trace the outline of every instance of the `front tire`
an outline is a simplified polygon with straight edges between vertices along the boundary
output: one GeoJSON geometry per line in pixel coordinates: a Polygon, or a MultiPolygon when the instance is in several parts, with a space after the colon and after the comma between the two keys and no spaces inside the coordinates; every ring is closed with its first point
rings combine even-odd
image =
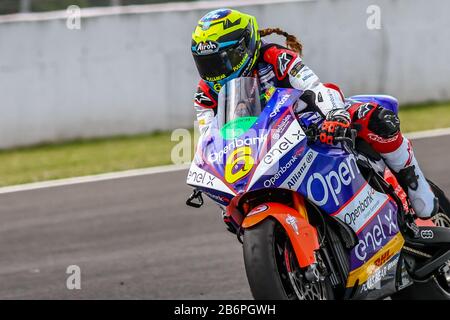
{"type": "Polygon", "coordinates": [[[255,226],[245,230],[243,241],[243,250],[244,260],[247,277],[253,297],[258,300],[263,300],[267,299],[276,300],[292,300],[296,299],[315,300],[333,299],[333,292],[328,277],[323,281],[312,284],[306,281],[304,277],[304,271],[298,266],[296,257],[288,237],[282,226],[274,219],[268,218],[255,226]]]}

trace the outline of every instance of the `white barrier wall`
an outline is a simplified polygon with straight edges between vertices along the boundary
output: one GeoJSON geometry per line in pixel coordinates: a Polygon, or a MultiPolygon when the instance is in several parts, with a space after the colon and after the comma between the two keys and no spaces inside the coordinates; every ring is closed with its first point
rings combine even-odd
{"type": "Polygon", "coordinates": [[[304,60],[325,82],[338,82],[347,95],[359,93],[384,93],[396,96],[402,103],[432,100],[450,100],[450,18],[450,2],[442,0],[360,0],[276,1],[261,1],[257,4],[239,1],[195,3],[92,9],[84,11],[80,30],[71,30],[66,27],[66,12],[0,17],[0,148],[76,138],[128,134],[193,126],[192,100],[197,80],[196,71],[190,52],[190,35],[198,19],[209,10],[218,7],[234,7],[257,16],[261,27],[277,26],[300,37],[304,45],[304,60]],[[366,11],[370,5],[377,5],[381,10],[381,29],[368,30],[367,23],[370,15],[366,11]]]}

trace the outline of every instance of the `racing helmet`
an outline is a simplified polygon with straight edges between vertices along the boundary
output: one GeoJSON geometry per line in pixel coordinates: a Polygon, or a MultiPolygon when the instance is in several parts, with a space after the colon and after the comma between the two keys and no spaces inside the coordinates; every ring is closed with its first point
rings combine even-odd
{"type": "Polygon", "coordinates": [[[256,17],[242,13],[236,10],[223,8],[209,12],[200,19],[197,26],[192,35],[192,43],[191,50],[196,66],[201,78],[216,92],[219,92],[222,86],[228,81],[241,76],[249,76],[258,57],[260,46],[260,39],[256,17]]]}

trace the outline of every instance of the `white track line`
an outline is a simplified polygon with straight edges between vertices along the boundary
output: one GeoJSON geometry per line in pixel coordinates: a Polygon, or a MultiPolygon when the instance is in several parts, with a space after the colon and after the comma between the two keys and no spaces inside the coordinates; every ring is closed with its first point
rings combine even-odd
{"type": "Polygon", "coordinates": [[[95,175],[76,177],[64,179],[52,180],[18,185],[3,187],[0,188],[0,194],[12,193],[14,192],[27,191],[45,188],[58,187],[71,185],[85,183],[95,182],[109,180],[154,174],[171,172],[185,170],[189,169],[189,165],[166,165],[168,166],[163,166],[140,169],[130,170],[117,172],[113,172],[95,175]]]}
{"type": "Polygon", "coordinates": [[[429,138],[441,136],[450,135],[450,128],[440,128],[442,129],[437,129],[422,131],[407,133],[404,135],[409,139],[416,139],[429,138]]]}
{"type": "MultiPolygon", "coordinates": [[[[185,170],[189,169],[189,165],[166,165],[168,166],[163,166],[115,172],[106,173],[102,174],[54,180],[32,183],[12,186],[2,187],[0,189],[0,194],[4,194],[23,191],[27,191],[46,188],[66,186],[70,185],[102,181],[139,176],[148,175],[171,172],[185,170]]],[[[439,129],[415,132],[404,135],[411,139],[419,139],[450,135],[450,128],[442,128],[444,129],[439,129]]]]}

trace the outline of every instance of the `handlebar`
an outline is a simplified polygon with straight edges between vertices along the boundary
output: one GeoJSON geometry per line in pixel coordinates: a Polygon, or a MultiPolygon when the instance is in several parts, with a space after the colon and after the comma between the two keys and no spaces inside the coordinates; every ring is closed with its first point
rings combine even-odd
{"type": "MultiPolygon", "coordinates": [[[[335,137],[334,140],[336,142],[341,142],[346,150],[350,153],[354,153],[355,149],[357,133],[361,130],[361,126],[358,124],[352,124],[351,128],[346,128],[343,136],[335,137]]],[[[320,135],[320,127],[315,124],[308,127],[305,131],[307,137],[309,142],[314,143],[319,139],[320,135]]]]}
{"type": "Polygon", "coordinates": [[[345,136],[341,137],[335,137],[335,139],[334,140],[338,142],[343,142],[348,144],[353,150],[355,147],[355,142],[358,132],[358,130],[354,128],[348,128],[347,130],[346,128],[345,136]]]}

